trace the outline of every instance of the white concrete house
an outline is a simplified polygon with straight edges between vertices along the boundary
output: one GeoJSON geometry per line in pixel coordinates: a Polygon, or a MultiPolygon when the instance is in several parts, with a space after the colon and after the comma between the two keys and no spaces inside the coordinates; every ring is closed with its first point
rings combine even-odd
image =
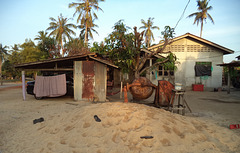
{"type": "MultiPolygon", "coordinates": [[[[155,84],[157,84],[157,80],[167,80],[171,81],[175,83],[181,83],[187,89],[191,89],[192,84],[196,84],[201,83],[204,85],[204,89],[213,88],[217,88],[222,86],[222,78],[223,68],[216,65],[216,64],[223,63],[223,55],[234,53],[234,51],[202,38],[189,33],[185,33],[187,34],[174,38],[172,43],[167,46],[164,52],[168,52],[170,51],[176,55],[178,63],[177,65],[177,70],[173,72],[173,71],[164,70],[164,68],[160,66],[158,71],[153,72],[148,76],[151,81],[155,84]],[[208,71],[210,71],[207,76],[196,76],[195,71],[195,65],[203,65],[208,68],[208,71]],[[172,79],[169,80],[169,75],[172,79]]],[[[158,44],[148,48],[151,52],[162,46],[162,44],[158,44]]],[[[166,55],[162,54],[160,55],[164,56],[166,55]]]]}

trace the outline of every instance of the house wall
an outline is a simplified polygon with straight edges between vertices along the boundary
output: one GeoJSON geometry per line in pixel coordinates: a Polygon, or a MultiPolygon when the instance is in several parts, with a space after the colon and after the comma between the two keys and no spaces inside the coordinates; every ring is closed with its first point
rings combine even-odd
{"type": "MultiPolygon", "coordinates": [[[[175,79],[174,78],[175,83],[180,83],[187,88],[191,88],[192,84],[203,82],[201,83],[204,84],[205,89],[208,88],[214,88],[221,87],[222,85],[222,67],[221,67],[215,65],[223,62],[223,53],[215,48],[211,46],[196,41],[188,38],[184,38],[174,42],[169,46],[167,46],[166,51],[171,51],[176,55],[178,64],[177,65],[177,70],[176,70],[174,75],[175,79]],[[195,72],[194,67],[196,62],[212,62],[212,76],[206,77],[202,77],[202,79],[199,77],[195,77],[195,72]]],[[[152,82],[156,84],[158,80],[162,80],[163,78],[158,76],[158,78],[156,79],[152,78],[152,82]]]]}

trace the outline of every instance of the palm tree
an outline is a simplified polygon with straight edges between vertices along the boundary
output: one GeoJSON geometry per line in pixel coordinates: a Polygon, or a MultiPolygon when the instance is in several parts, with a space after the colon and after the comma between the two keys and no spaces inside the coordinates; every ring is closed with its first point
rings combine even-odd
{"type": "Polygon", "coordinates": [[[153,20],[154,18],[149,17],[149,18],[146,23],[142,18],[141,22],[143,25],[143,26],[139,28],[141,29],[145,29],[145,35],[144,33],[145,37],[145,42],[148,48],[149,46],[150,48],[151,40],[155,41],[154,40],[154,37],[152,31],[152,30],[157,29],[159,30],[160,28],[157,26],[153,26],[153,20]]]}
{"type": "Polygon", "coordinates": [[[189,15],[188,17],[195,17],[194,22],[193,24],[197,23],[197,25],[198,25],[200,21],[201,25],[200,37],[202,37],[203,23],[204,20],[206,23],[206,19],[209,18],[212,22],[214,25],[214,21],[210,14],[209,15],[208,10],[211,10],[212,8],[212,6],[208,6],[208,4],[210,0],[209,1],[205,0],[198,0],[197,3],[198,8],[199,12],[196,12],[189,15]]]}
{"type": "Polygon", "coordinates": [[[77,19],[77,23],[80,23],[80,25],[85,25],[85,29],[88,29],[86,30],[85,31],[84,42],[86,46],[88,43],[88,35],[90,28],[90,27],[94,27],[93,20],[98,18],[96,14],[93,10],[92,8],[96,9],[97,11],[99,10],[103,11],[102,10],[98,5],[98,3],[99,1],[103,1],[105,0],[79,0],[82,2],[78,3],[73,3],[69,4],[69,8],[75,7],[75,13],[73,15],[74,17],[77,13],[79,14],[77,19]]]}
{"type": "MultiPolygon", "coordinates": [[[[89,26],[87,30],[87,36],[89,36],[92,40],[93,38],[93,36],[92,31],[96,33],[97,34],[99,33],[93,28],[96,27],[98,28],[98,25],[97,25],[93,23],[92,22],[92,26],[89,26]]],[[[80,38],[84,38],[85,36],[86,31],[86,27],[85,24],[82,24],[77,27],[83,30],[80,31],[79,39],[80,38]]],[[[93,21],[94,23],[94,20],[93,21]]]]}
{"type": "Polygon", "coordinates": [[[72,40],[71,34],[76,35],[76,33],[72,30],[69,28],[75,28],[76,30],[76,26],[73,24],[67,24],[67,23],[69,19],[63,17],[61,13],[59,17],[58,15],[58,20],[57,20],[52,17],[50,17],[50,20],[53,22],[50,22],[50,27],[47,28],[47,30],[52,30],[52,31],[49,35],[49,36],[53,35],[58,43],[58,45],[61,45],[62,52],[62,56],[64,56],[65,52],[63,49],[63,40],[66,44],[66,38],[67,36],[68,40],[72,40]]]}
{"type": "MultiPolygon", "coordinates": [[[[5,46],[3,47],[1,43],[0,46],[0,80],[2,77],[2,62],[5,58],[6,55],[10,55],[7,53],[7,48],[9,47],[5,46]]],[[[2,82],[1,83],[2,85],[2,82]]]]}
{"type": "Polygon", "coordinates": [[[38,32],[39,36],[38,34],[34,40],[42,41],[48,37],[47,35],[48,33],[44,31],[40,31],[38,32]]]}

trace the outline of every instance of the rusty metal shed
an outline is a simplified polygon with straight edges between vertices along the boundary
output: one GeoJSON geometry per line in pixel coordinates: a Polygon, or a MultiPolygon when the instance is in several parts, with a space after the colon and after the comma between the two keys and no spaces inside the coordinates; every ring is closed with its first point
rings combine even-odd
{"type": "Polygon", "coordinates": [[[109,61],[98,58],[95,53],[88,53],[90,54],[79,55],[59,58],[51,59],[17,65],[16,64],[15,68],[22,70],[22,78],[23,86],[22,84],[23,94],[23,99],[25,100],[25,71],[41,71],[58,72],[56,71],[66,72],[73,71],[74,95],[74,100],[91,100],[95,99],[98,101],[106,101],[107,83],[107,66],[113,67],[118,69],[118,67],[110,62],[109,61]]]}

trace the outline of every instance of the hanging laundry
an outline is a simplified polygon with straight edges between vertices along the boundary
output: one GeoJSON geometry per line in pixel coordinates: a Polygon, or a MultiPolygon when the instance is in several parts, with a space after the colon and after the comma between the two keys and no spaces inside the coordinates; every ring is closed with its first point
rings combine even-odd
{"type": "Polygon", "coordinates": [[[55,97],[62,96],[66,94],[66,75],[64,74],[60,75],[54,76],[37,76],[35,80],[34,91],[34,95],[35,93],[36,97],[55,97]]]}

